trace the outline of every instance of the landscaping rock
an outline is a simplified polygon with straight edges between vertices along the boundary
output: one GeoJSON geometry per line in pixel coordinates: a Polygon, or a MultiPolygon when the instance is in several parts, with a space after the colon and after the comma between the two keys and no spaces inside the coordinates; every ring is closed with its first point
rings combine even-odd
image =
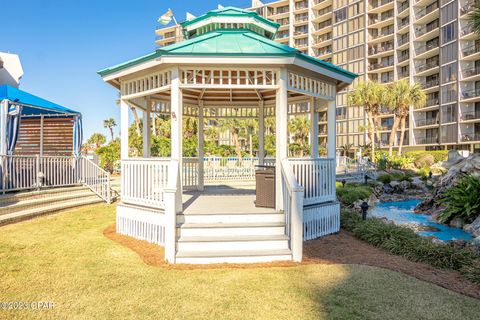
{"type": "Polygon", "coordinates": [[[470,242],[470,243],[478,248],[480,248],[480,236],[479,236],[475,238],[471,241],[470,242]]]}
{"type": "MultiPolygon", "coordinates": [[[[383,192],[389,194],[393,193],[394,191],[394,189],[392,185],[391,184],[391,183],[388,183],[383,185],[383,192]]],[[[396,181],[392,181],[392,184],[394,182],[396,181]]]]}
{"type": "Polygon", "coordinates": [[[460,218],[456,218],[452,220],[451,220],[449,224],[452,227],[458,228],[462,229],[465,224],[464,220],[460,218]]]}
{"type": "Polygon", "coordinates": [[[475,237],[476,237],[480,236],[480,216],[479,216],[470,224],[465,224],[463,228],[464,230],[465,231],[470,233],[475,237]]]}

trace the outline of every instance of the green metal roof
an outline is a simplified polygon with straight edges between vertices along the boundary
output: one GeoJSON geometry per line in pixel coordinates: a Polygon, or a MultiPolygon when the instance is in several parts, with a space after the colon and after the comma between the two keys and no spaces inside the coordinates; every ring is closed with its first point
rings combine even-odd
{"type": "Polygon", "coordinates": [[[256,12],[238,8],[234,7],[226,7],[219,9],[210,11],[203,15],[187,21],[181,23],[181,27],[185,27],[211,17],[226,16],[234,17],[237,16],[246,16],[253,17],[258,20],[268,25],[277,29],[280,25],[257,14],[256,12]]]}
{"type": "Polygon", "coordinates": [[[158,49],[156,52],[120,64],[98,71],[102,77],[138,64],[163,56],[253,56],[285,57],[294,56],[352,79],[358,76],[353,73],[327,62],[309,56],[294,48],[279,43],[259,35],[248,30],[216,30],[209,33],[158,49]]]}

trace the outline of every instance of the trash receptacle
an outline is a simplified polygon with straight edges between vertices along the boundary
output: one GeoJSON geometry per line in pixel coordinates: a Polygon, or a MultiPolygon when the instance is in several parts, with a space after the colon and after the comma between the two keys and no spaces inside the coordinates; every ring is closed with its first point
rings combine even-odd
{"type": "Polygon", "coordinates": [[[257,166],[257,169],[255,173],[256,183],[256,199],[255,203],[256,207],[275,208],[275,167],[271,166],[257,166]]]}

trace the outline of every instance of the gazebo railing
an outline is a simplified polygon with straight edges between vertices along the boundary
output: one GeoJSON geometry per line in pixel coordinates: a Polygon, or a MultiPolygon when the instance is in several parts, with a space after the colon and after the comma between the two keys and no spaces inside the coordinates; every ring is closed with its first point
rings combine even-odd
{"type": "Polygon", "coordinates": [[[184,189],[194,189],[198,187],[199,183],[199,167],[198,158],[192,158],[183,158],[183,168],[182,172],[183,184],[184,189]]]}
{"type": "Polygon", "coordinates": [[[121,198],[123,202],[133,204],[161,208],[165,208],[164,191],[167,185],[168,171],[169,164],[171,160],[168,158],[134,158],[130,159],[125,159],[121,161],[121,198]]]}

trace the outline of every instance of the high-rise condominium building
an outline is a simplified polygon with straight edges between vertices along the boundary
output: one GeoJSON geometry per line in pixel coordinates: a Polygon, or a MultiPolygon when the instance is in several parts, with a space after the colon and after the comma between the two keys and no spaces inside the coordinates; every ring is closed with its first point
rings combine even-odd
{"type": "MultiPolygon", "coordinates": [[[[376,81],[386,84],[398,79],[408,79],[412,83],[420,83],[428,96],[425,108],[409,110],[408,131],[405,136],[404,145],[411,149],[455,149],[480,151],[480,40],[469,25],[467,16],[475,4],[475,0],[293,0],[283,0],[267,3],[254,0],[250,9],[281,25],[276,35],[276,41],[295,47],[310,55],[333,63],[360,75],[351,86],[337,97],[337,148],[350,144],[357,148],[369,142],[366,133],[365,112],[359,107],[347,106],[347,94],[360,81],[376,81]]],[[[181,29],[177,26],[156,29],[158,47],[168,45],[182,40],[181,29]]],[[[381,144],[387,146],[394,118],[392,113],[384,108],[381,118],[381,144]]],[[[320,140],[326,139],[326,116],[325,121],[320,123],[320,140]]]]}

